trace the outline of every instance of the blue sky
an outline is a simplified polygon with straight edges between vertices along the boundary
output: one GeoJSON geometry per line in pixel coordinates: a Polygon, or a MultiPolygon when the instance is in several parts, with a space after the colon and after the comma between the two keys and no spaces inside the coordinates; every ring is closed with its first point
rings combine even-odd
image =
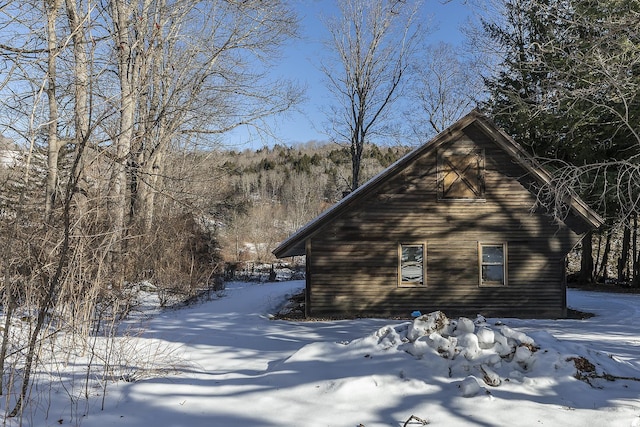
{"type": "MultiPolygon", "coordinates": [[[[281,76],[295,80],[306,87],[306,101],[298,106],[298,110],[278,119],[274,124],[274,136],[250,134],[245,130],[238,130],[230,134],[226,142],[236,148],[259,148],[266,145],[271,146],[277,143],[288,145],[293,145],[313,140],[324,141],[329,138],[322,132],[326,116],[321,110],[328,105],[326,88],[323,75],[319,68],[323,46],[321,42],[328,35],[320,18],[334,10],[333,1],[327,0],[303,0],[294,2],[294,6],[300,17],[300,38],[288,43],[276,71],[281,76]]],[[[424,0],[422,7],[423,16],[429,18],[430,33],[427,35],[429,44],[442,41],[453,44],[459,44],[465,41],[461,29],[471,12],[466,0],[424,0]]]]}

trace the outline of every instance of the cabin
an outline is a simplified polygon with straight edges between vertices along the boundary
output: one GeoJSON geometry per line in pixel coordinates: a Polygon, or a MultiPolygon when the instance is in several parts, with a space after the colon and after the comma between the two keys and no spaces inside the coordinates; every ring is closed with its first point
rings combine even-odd
{"type": "Polygon", "coordinates": [[[573,193],[565,197],[562,219],[550,214],[537,200],[541,188],[553,188],[549,174],[510,137],[479,111],[474,110],[430,141],[411,152],[324,212],[281,243],[273,252],[277,258],[306,255],[305,311],[308,317],[351,318],[365,316],[408,316],[415,311],[427,312],[440,310],[449,315],[558,318],[567,317],[565,258],[586,232],[600,226],[603,220],[573,193]]]}

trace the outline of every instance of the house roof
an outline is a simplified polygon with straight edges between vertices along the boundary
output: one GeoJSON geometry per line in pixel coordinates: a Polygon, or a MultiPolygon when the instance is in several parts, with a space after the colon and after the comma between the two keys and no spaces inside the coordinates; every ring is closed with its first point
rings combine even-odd
{"type": "MultiPolygon", "coordinates": [[[[324,226],[349,208],[357,201],[361,199],[376,189],[391,176],[411,163],[417,158],[456,138],[461,135],[464,129],[473,124],[490,138],[506,152],[538,182],[553,188],[551,175],[528,154],[522,147],[478,110],[475,109],[428,142],[420,146],[403,157],[371,179],[305,225],[281,243],[273,252],[278,258],[305,254],[305,242],[324,226]]],[[[577,218],[583,222],[587,229],[598,228],[605,221],[572,191],[562,200],[577,218]]]]}

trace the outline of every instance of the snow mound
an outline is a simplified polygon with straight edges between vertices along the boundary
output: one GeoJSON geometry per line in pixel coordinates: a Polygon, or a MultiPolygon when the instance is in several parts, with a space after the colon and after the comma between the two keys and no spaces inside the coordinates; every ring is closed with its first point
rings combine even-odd
{"type": "Polygon", "coordinates": [[[508,384],[510,388],[521,386],[531,389],[562,383],[572,383],[578,385],[580,380],[594,388],[602,388],[612,380],[636,380],[640,375],[634,368],[607,355],[578,346],[568,346],[546,332],[536,332],[529,335],[501,324],[491,325],[481,316],[473,320],[464,317],[449,319],[443,312],[438,311],[416,317],[411,323],[384,326],[371,335],[345,344],[345,351],[367,348],[367,358],[379,351],[379,355],[393,351],[408,353],[427,367],[430,376],[449,378],[448,382],[456,384],[462,397],[471,397],[491,394],[491,390],[508,384]]]}
{"type": "Polygon", "coordinates": [[[473,397],[478,395],[482,393],[482,392],[486,393],[486,389],[482,386],[480,384],[477,379],[473,376],[468,376],[460,383],[459,387],[461,391],[461,395],[464,397],[473,397]]]}

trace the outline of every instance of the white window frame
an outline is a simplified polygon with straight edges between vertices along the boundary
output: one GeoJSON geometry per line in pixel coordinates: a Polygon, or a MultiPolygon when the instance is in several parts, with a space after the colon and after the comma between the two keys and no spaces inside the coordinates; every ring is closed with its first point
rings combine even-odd
{"type": "Polygon", "coordinates": [[[506,242],[478,242],[478,255],[479,277],[479,285],[482,287],[502,287],[508,285],[508,246],[506,242]],[[502,247],[502,255],[503,253],[502,263],[485,261],[483,259],[483,247],[502,247]],[[483,275],[483,267],[488,266],[499,266],[502,265],[502,281],[492,281],[484,280],[483,275]]]}
{"type": "Polygon", "coordinates": [[[425,242],[414,242],[410,243],[406,242],[398,242],[398,276],[397,283],[398,287],[427,287],[427,272],[426,268],[427,246],[425,242]],[[420,247],[422,250],[422,255],[421,268],[422,280],[418,282],[412,281],[404,281],[402,272],[403,262],[403,247],[420,247]]]}

